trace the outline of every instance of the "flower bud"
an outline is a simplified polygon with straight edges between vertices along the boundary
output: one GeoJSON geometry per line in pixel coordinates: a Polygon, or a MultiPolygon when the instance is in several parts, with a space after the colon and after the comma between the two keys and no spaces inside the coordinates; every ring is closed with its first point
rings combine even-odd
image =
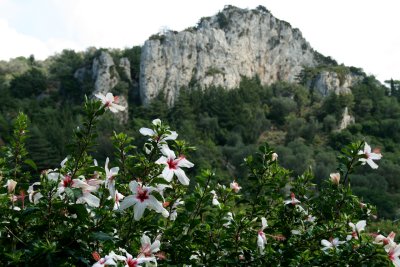
{"type": "Polygon", "coordinates": [[[8,193],[10,193],[14,192],[15,188],[17,184],[17,182],[11,179],[9,179],[6,184],[5,187],[7,187],[8,193]]]}
{"type": "Polygon", "coordinates": [[[340,173],[331,173],[330,175],[330,179],[333,184],[338,185],[339,185],[340,179],[340,173]]]}

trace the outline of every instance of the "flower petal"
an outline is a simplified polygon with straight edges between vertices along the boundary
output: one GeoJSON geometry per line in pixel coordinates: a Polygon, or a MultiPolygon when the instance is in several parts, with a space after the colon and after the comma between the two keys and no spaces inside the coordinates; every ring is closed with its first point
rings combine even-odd
{"type": "MultiPolygon", "coordinates": [[[[142,217],[144,213],[145,209],[147,206],[146,202],[148,201],[146,201],[142,203],[141,202],[137,202],[135,206],[134,207],[134,219],[137,221],[139,221],[142,217]]],[[[122,207],[122,204],[121,205],[122,207]]]]}
{"type": "Polygon", "coordinates": [[[168,159],[164,156],[162,156],[154,163],[159,164],[167,164],[168,159]]]}
{"type": "Polygon", "coordinates": [[[377,169],[379,166],[371,159],[367,159],[367,161],[366,161],[372,169],[377,169]]]}
{"type": "Polygon", "coordinates": [[[162,174],[162,176],[166,181],[171,182],[171,181],[173,177],[174,171],[167,166],[166,166],[163,171],[162,174]]]}
{"type": "Polygon", "coordinates": [[[163,139],[166,140],[175,140],[178,136],[177,132],[175,131],[170,131],[172,132],[163,139]]]}
{"type": "Polygon", "coordinates": [[[370,153],[369,156],[370,159],[375,160],[380,160],[382,158],[382,154],[374,153],[370,153]]]}
{"type": "Polygon", "coordinates": [[[107,156],[105,164],[106,177],[107,176],[108,178],[109,174],[109,167],[108,166],[109,162],[109,158],[107,156]]]}
{"type": "Polygon", "coordinates": [[[114,100],[114,97],[112,93],[108,92],[105,96],[106,101],[109,101],[111,104],[114,100]]]}
{"type": "Polygon", "coordinates": [[[322,240],[321,241],[321,245],[322,245],[329,248],[330,247],[332,247],[332,243],[325,239],[324,239],[322,240]]]}
{"type": "Polygon", "coordinates": [[[163,145],[160,150],[161,150],[162,153],[169,159],[175,159],[176,157],[174,152],[170,149],[169,148],[167,145],[163,145]]]}
{"type": "Polygon", "coordinates": [[[160,249],[160,242],[159,240],[155,240],[151,246],[150,248],[152,253],[158,252],[160,249]]]}
{"type": "Polygon", "coordinates": [[[144,128],[140,128],[139,131],[142,135],[147,136],[154,136],[156,134],[152,129],[146,128],[142,127],[144,128]]]}
{"type": "Polygon", "coordinates": [[[139,185],[137,181],[132,181],[129,183],[129,186],[130,190],[134,193],[132,194],[136,194],[137,193],[137,189],[138,185],[139,185]]]}
{"type": "Polygon", "coordinates": [[[364,154],[367,153],[371,153],[371,148],[365,141],[364,150],[364,154]]]}
{"type": "Polygon", "coordinates": [[[111,167],[110,174],[110,175],[115,176],[113,175],[117,175],[119,171],[119,167],[113,167],[112,169],[111,167]]]}
{"type": "Polygon", "coordinates": [[[122,201],[120,205],[120,209],[123,210],[130,207],[136,203],[137,203],[136,197],[134,195],[130,195],[126,197],[125,197],[123,201],[122,201]]]}
{"type": "Polygon", "coordinates": [[[143,234],[141,238],[141,245],[144,246],[149,245],[151,244],[151,240],[150,239],[147,235],[143,234]]]}
{"type": "Polygon", "coordinates": [[[92,207],[99,207],[100,203],[100,199],[94,195],[88,192],[84,192],[82,197],[87,204],[92,207]]]}
{"type": "Polygon", "coordinates": [[[110,105],[110,109],[112,107],[114,109],[118,112],[119,111],[123,111],[127,108],[124,106],[122,106],[118,104],[113,103],[110,105]]]}
{"type": "Polygon", "coordinates": [[[181,158],[180,158],[177,165],[180,167],[183,167],[190,168],[194,166],[194,164],[187,160],[187,159],[183,157],[181,158]]]}
{"type": "Polygon", "coordinates": [[[184,171],[182,169],[178,168],[177,169],[173,171],[176,175],[178,179],[181,183],[181,184],[185,185],[189,185],[190,180],[189,179],[186,175],[184,171]]]}
{"type": "Polygon", "coordinates": [[[362,220],[358,222],[355,226],[356,230],[359,232],[363,231],[366,226],[366,220],[362,220]]]}

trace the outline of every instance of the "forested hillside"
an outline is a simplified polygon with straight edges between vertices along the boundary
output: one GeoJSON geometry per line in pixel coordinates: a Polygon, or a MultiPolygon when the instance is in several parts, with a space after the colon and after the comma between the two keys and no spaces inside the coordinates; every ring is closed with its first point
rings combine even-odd
{"type": "MultiPolygon", "coordinates": [[[[128,93],[129,119],[127,123],[121,123],[111,116],[101,121],[99,128],[103,134],[98,137],[99,145],[95,151],[98,161],[103,162],[106,156],[112,154],[111,138],[113,129],[124,130],[136,138],[135,144],[141,146],[145,140],[134,129],[138,129],[151,119],[159,118],[166,121],[197,149],[194,153],[197,164],[193,173],[205,167],[211,168],[228,181],[234,177],[239,181],[247,175],[242,165],[244,157],[255,151],[257,146],[266,141],[277,150],[280,162],[283,166],[293,170],[293,178],[310,168],[315,175],[317,184],[328,177],[337,165],[335,157],[339,149],[354,140],[364,140],[381,150],[384,156],[377,171],[369,173],[367,168],[362,169],[364,173],[356,173],[352,181],[353,191],[366,201],[377,205],[380,216],[387,218],[398,218],[400,197],[400,169],[399,165],[400,147],[400,118],[399,89],[395,80],[389,83],[390,88],[383,86],[372,76],[367,76],[359,69],[331,64],[312,69],[305,69],[298,78],[298,83],[279,82],[269,86],[262,86],[257,78],[243,80],[238,88],[230,90],[211,87],[206,90],[199,90],[195,84],[181,92],[174,106],[169,107],[161,94],[146,107],[140,104],[137,83],[139,76],[140,46],[129,49],[108,51],[115,58],[124,56],[130,59],[132,82],[121,83],[112,90],[114,94],[128,93]],[[324,97],[317,91],[308,89],[314,74],[323,69],[334,70],[338,73],[349,72],[362,76],[360,82],[351,88],[352,94],[330,94],[324,97]],[[346,129],[338,130],[345,107],[354,120],[346,129]]],[[[36,61],[33,56],[29,58],[19,58],[0,64],[0,144],[9,143],[12,122],[20,110],[29,116],[28,150],[39,171],[57,166],[67,153],[71,133],[81,121],[81,105],[85,95],[91,96],[93,89],[93,80],[78,81],[74,76],[77,69],[90,65],[101,50],[89,49],[84,53],[67,50],[44,61],[36,61]]]]}

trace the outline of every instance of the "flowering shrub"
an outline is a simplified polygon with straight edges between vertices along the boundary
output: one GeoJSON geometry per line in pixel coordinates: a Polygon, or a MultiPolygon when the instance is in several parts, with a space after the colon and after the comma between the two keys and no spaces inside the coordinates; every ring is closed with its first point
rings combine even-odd
{"type": "Polygon", "coordinates": [[[0,161],[2,190],[0,197],[0,261],[2,265],[61,266],[152,266],[160,265],[223,266],[239,265],[248,266],[386,266],[391,263],[400,266],[400,246],[394,241],[395,233],[369,233],[368,222],[374,218],[375,210],[371,205],[363,203],[351,193],[351,174],[355,168],[366,163],[373,168],[379,167],[375,161],[382,157],[379,151],[371,152],[371,147],[365,142],[354,143],[343,149],[339,159],[340,163],[317,192],[311,170],[294,179],[289,171],[279,166],[278,155],[265,143],[255,155],[247,157],[244,162],[248,169],[248,177],[219,184],[218,174],[206,169],[198,177],[191,177],[190,168],[195,167],[189,153],[194,149],[178,139],[178,134],[158,119],[152,121],[152,128],[140,128],[140,133],[148,138],[142,149],[132,146],[132,139],[123,133],[115,133],[112,141],[115,147],[115,161],[106,160],[104,167],[89,155],[95,146],[94,130],[100,117],[108,110],[116,112],[125,109],[114,103],[116,99],[112,94],[98,95],[101,101],[87,99],[84,108],[86,116],[82,125],[75,130],[69,155],[55,169],[43,171],[39,177],[31,176],[26,166],[36,167],[28,158],[24,145],[27,134],[27,117],[21,113],[16,120],[11,146],[3,148],[3,156],[0,161]]]}

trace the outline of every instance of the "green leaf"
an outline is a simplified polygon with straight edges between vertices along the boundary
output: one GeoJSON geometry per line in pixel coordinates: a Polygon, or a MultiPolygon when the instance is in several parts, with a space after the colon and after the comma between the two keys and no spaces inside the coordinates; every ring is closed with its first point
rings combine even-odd
{"type": "Polygon", "coordinates": [[[114,238],[114,237],[108,234],[101,231],[97,232],[92,233],[92,238],[100,241],[104,241],[113,240],[114,238]]]}
{"type": "Polygon", "coordinates": [[[104,168],[99,166],[93,166],[86,168],[86,172],[89,173],[100,172],[104,172],[104,168]]]}
{"type": "Polygon", "coordinates": [[[67,187],[66,189],[65,187],[65,192],[68,197],[69,198],[73,200],[75,199],[75,197],[74,193],[72,189],[67,187]]]}
{"type": "Polygon", "coordinates": [[[33,168],[36,172],[37,171],[37,167],[33,160],[29,159],[27,159],[23,162],[33,168]]]}

